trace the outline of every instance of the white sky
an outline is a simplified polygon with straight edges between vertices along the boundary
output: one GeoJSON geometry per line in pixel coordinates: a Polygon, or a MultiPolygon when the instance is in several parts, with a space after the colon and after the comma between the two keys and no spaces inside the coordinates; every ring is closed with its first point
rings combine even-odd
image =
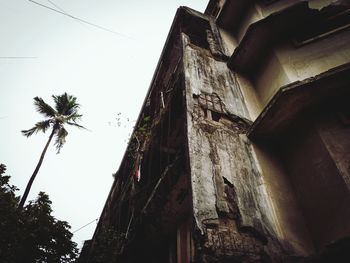
{"type": "MultiPolygon", "coordinates": [[[[91,26],[57,13],[25,0],[0,0],[0,132],[0,162],[7,165],[7,174],[11,175],[13,184],[21,189],[21,194],[36,165],[49,134],[38,134],[28,138],[21,135],[20,130],[31,128],[37,121],[44,119],[33,107],[33,98],[37,95],[53,106],[51,95],[59,95],[66,92],[77,97],[83,115],[82,124],[91,131],[86,131],[68,127],[69,135],[61,153],[57,155],[53,146],[49,148],[42,166],[34,183],[28,200],[34,200],[40,190],[49,194],[55,215],[58,219],[68,221],[73,231],[99,217],[113,180],[112,174],[116,172],[125,150],[128,136],[140,110],[177,8],[182,5],[203,12],[207,4],[207,0],[67,0],[37,0],[38,2],[54,8],[53,3],[74,16],[127,36],[123,37],[91,26]],[[7,57],[32,57],[19,59],[7,57]]],[[[74,240],[80,248],[83,240],[91,238],[97,224],[93,223],[74,234],[74,240]]]]}

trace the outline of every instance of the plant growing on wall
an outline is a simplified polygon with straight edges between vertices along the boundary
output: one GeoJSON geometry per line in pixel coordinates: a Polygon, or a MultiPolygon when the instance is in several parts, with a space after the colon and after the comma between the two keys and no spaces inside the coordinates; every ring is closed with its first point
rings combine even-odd
{"type": "Polygon", "coordinates": [[[141,123],[134,131],[131,138],[130,139],[130,143],[128,149],[129,156],[135,157],[135,153],[136,155],[141,149],[143,145],[142,143],[147,141],[150,135],[150,131],[152,126],[151,116],[147,116],[142,119],[141,123]]]}

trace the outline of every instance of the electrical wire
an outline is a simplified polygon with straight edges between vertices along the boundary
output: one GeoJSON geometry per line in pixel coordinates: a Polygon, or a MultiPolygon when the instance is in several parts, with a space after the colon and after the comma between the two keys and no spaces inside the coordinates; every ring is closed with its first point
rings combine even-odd
{"type": "Polygon", "coordinates": [[[92,221],[83,226],[72,232],[73,234],[80,230],[93,223],[94,222],[96,222],[100,219],[98,218],[97,218],[92,221]]]}
{"type": "Polygon", "coordinates": [[[125,38],[132,39],[132,38],[124,34],[113,31],[109,29],[87,21],[83,19],[76,17],[65,12],[57,9],[52,8],[46,5],[40,3],[33,0],[28,0],[28,1],[33,3],[50,10],[61,14],[67,16],[71,18],[89,25],[100,29],[106,31],[120,36],[125,38]]]}
{"type": "MultiPolygon", "coordinates": [[[[48,2],[56,8],[67,15],[68,15],[70,14],[55,3],[53,1],[49,0],[46,1],[48,2]]],[[[86,24],[80,21],[76,21],[79,22],[81,25],[86,26],[86,24]]]]}
{"type": "Polygon", "coordinates": [[[55,7],[62,12],[66,14],[68,14],[68,13],[56,4],[52,1],[48,0],[47,1],[55,7]]]}

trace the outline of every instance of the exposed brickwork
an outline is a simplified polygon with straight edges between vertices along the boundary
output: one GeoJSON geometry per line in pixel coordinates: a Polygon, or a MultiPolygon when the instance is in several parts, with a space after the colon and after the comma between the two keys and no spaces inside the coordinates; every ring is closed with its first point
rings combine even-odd
{"type": "Polygon", "coordinates": [[[200,257],[202,262],[213,262],[215,261],[220,262],[223,260],[239,260],[239,262],[262,262],[264,257],[264,244],[250,233],[248,232],[244,232],[238,229],[235,221],[231,219],[218,219],[216,220],[212,220],[205,222],[206,230],[200,257]]]}

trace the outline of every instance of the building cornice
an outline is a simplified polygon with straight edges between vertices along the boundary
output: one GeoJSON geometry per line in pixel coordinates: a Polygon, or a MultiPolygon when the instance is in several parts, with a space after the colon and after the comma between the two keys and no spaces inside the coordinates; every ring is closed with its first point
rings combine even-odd
{"type": "Polygon", "coordinates": [[[248,137],[253,140],[269,139],[273,139],[277,137],[294,121],[305,113],[311,110],[316,111],[322,107],[326,107],[340,99],[350,95],[350,63],[347,63],[322,73],[313,77],[308,78],[302,81],[296,81],[280,88],[251,126],[248,132],[248,137]]]}
{"type": "Polygon", "coordinates": [[[253,74],[260,64],[269,53],[274,45],[279,41],[281,41],[286,37],[292,35],[294,31],[302,26],[315,14],[316,10],[310,9],[307,2],[301,2],[272,14],[250,25],[243,38],[237,47],[234,51],[227,64],[230,69],[249,75],[253,74]]]}

